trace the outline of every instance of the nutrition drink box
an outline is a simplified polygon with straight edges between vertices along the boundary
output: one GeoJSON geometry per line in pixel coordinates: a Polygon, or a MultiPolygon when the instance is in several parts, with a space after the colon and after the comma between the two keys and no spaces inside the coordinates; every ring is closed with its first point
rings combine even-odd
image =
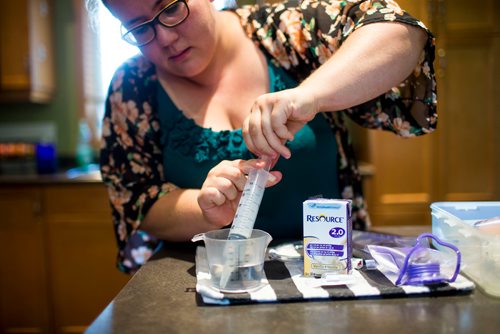
{"type": "Polygon", "coordinates": [[[351,273],[352,232],[351,209],[351,200],[324,199],[313,199],[303,202],[304,262],[304,276],[320,276],[325,273],[330,273],[347,274],[351,273]]]}

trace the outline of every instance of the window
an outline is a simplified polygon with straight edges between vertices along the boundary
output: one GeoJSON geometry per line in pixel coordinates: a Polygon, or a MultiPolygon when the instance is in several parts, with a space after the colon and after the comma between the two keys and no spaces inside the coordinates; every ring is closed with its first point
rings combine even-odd
{"type": "Polygon", "coordinates": [[[99,68],[100,74],[100,79],[104,86],[103,94],[107,92],[107,87],[117,67],[121,65],[124,61],[139,52],[138,48],[131,45],[124,41],[120,37],[120,29],[121,23],[101,4],[99,10],[98,21],[99,19],[99,50],[100,64],[99,68]]]}
{"type": "Polygon", "coordinates": [[[80,53],[81,57],[80,59],[81,69],[80,78],[82,78],[81,94],[80,103],[82,112],[79,118],[86,123],[90,129],[92,146],[97,150],[99,146],[102,120],[104,112],[104,107],[106,95],[111,79],[117,67],[130,57],[139,52],[137,48],[130,45],[120,38],[120,23],[104,6],[99,0],[99,8],[93,13],[87,13],[84,4],[84,0],[81,0],[79,23],[82,49],[80,53]],[[93,14],[93,18],[88,16],[93,14]]]}

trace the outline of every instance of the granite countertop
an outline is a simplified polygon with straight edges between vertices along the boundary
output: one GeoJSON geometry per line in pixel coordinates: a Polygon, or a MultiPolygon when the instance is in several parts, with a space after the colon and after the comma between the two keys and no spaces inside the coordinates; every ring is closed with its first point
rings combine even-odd
{"type": "MultiPolygon", "coordinates": [[[[87,329],[86,334],[102,333],[189,333],[194,332],[217,333],[296,333],[323,332],[362,333],[366,332],[381,333],[437,333],[441,332],[460,333],[496,333],[500,327],[500,299],[487,296],[478,288],[472,294],[443,296],[439,297],[429,296],[414,298],[391,298],[252,304],[225,306],[205,305],[201,303],[195,289],[196,283],[193,245],[183,244],[162,251],[138,271],[122,290],[87,329]]],[[[393,227],[375,230],[411,236],[429,230],[431,226],[409,227],[393,227]]]]}
{"type": "Polygon", "coordinates": [[[27,184],[53,184],[76,183],[101,183],[102,181],[100,172],[98,166],[94,164],[88,166],[82,167],[71,168],[59,171],[53,174],[38,174],[34,173],[20,174],[0,174],[0,185],[27,184]]]}
{"type": "MultiPolygon", "coordinates": [[[[98,164],[93,164],[84,167],[64,168],[53,174],[22,173],[16,174],[14,173],[0,174],[0,185],[27,184],[46,184],[83,183],[101,183],[102,181],[98,164]]],[[[372,165],[361,162],[359,165],[360,174],[365,177],[371,177],[375,172],[372,165]]]]}

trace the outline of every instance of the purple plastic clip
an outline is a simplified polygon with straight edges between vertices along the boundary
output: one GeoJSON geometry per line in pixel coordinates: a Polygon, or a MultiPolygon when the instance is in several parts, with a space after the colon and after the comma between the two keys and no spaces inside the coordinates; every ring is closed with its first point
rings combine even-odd
{"type": "Polygon", "coordinates": [[[454,282],[460,272],[461,254],[458,248],[452,244],[443,241],[430,233],[423,233],[418,237],[415,245],[406,256],[398,278],[395,283],[396,285],[407,284],[414,285],[429,284],[447,282],[454,282]],[[454,251],[457,257],[456,265],[454,273],[450,278],[444,276],[441,272],[441,264],[437,261],[423,261],[417,256],[413,260],[413,255],[425,248],[421,243],[425,238],[430,238],[436,241],[440,245],[449,248],[454,251]],[[406,274],[407,280],[402,282],[406,274]]]}

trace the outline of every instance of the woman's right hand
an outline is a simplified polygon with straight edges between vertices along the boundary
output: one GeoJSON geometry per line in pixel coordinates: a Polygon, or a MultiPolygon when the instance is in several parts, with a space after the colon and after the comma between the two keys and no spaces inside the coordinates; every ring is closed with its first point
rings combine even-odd
{"type": "Polygon", "coordinates": [[[296,133],[307,123],[313,119],[319,111],[319,103],[314,94],[316,88],[310,89],[306,86],[302,85],[295,88],[262,95],[257,98],[252,107],[251,112],[243,122],[242,132],[247,148],[257,156],[264,156],[276,157],[280,155],[288,159],[291,155],[289,148],[284,144],[288,141],[292,141],[296,133]]]}
{"type": "MultiPolygon", "coordinates": [[[[216,228],[221,228],[230,224],[233,220],[243,190],[247,179],[247,175],[252,168],[263,168],[266,161],[258,159],[251,160],[245,160],[223,161],[210,170],[201,188],[197,198],[199,206],[201,209],[204,217],[208,223],[216,228]]],[[[282,175],[279,171],[271,171],[267,186],[272,186],[280,182],[282,175]]]]}

